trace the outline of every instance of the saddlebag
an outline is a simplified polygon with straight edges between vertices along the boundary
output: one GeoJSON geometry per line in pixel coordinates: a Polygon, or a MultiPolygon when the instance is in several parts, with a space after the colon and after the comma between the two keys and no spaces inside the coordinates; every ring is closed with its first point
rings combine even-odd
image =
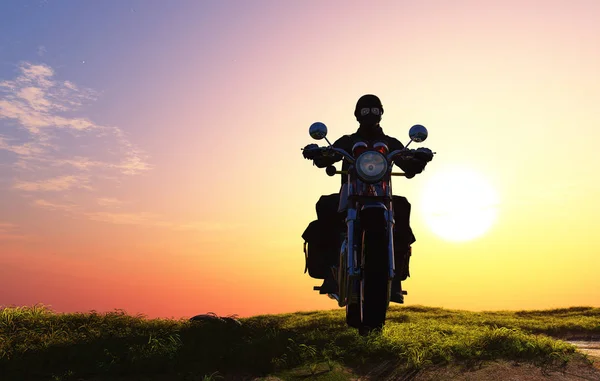
{"type": "Polygon", "coordinates": [[[325,279],[331,272],[331,267],[335,265],[337,261],[340,245],[340,235],[332,227],[332,225],[322,220],[315,220],[310,223],[302,235],[304,242],[304,251],[306,264],[304,273],[308,272],[310,277],[318,279],[325,279]]]}
{"type": "Polygon", "coordinates": [[[405,197],[399,196],[392,196],[392,201],[393,205],[395,222],[394,231],[394,246],[396,278],[403,281],[410,276],[409,265],[412,250],[410,245],[416,241],[415,237],[410,226],[410,217],[411,205],[405,197]]]}
{"type": "Polygon", "coordinates": [[[333,193],[333,194],[321,196],[316,204],[317,219],[323,221],[330,222],[336,224],[343,223],[346,214],[338,212],[339,205],[340,201],[339,202],[340,197],[339,193],[333,193]]]}
{"type": "Polygon", "coordinates": [[[340,234],[345,230],[344,217],[343,213],[338,213],[339,194],[335,193],[321,196],[316,204],[317,220],[310,223],[302,235],[304,242],[304,251],[306,263],[305,270],[312,277],[318,279],[324,279],[331,274],[331,267],[337,265],[339,258],[340,242],[341,244],[340,234]]]}

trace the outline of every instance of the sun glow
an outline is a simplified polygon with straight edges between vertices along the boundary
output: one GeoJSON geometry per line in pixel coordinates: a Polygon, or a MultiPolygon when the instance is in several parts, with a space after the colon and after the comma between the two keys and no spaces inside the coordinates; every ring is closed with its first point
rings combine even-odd
{"type": "Polygon", "coordinates": [[[422,202],[425,220],[434,233],[444,239],[451,241],[466,241],[474,239],[483,235],[491,228],[497,217],[498,194],[480,173],[461,168],[444,171],[433,176],[425,188],[422,202]]]}

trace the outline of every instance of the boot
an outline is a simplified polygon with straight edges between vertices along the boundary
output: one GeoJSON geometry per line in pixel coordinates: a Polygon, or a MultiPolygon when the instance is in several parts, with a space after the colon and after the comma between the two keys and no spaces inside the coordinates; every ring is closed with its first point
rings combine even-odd
{"type": "Polygon", "coordinates": [[[390,301],[393,302],[401,304],[405,303],[404,302],[404,296],[402,292],[401,283],[402,282],[398,279],[394,278],[392,281],[390,296],[390,301]]]}
{"type": "Polygon", "coordinates": [[[338,292],[338,287],[337,283],[333,277],[333,275],[329,274],[324,280],[319,293],[322,294],[337,294],[338,292]]]}

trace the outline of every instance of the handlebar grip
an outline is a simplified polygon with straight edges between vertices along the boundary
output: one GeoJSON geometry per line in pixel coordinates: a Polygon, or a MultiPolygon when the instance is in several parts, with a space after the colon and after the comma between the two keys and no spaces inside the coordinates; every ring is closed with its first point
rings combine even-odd
{"type": "Polygon", "coordinates": [[[304,149],[303,151],[303,155],[305,158],[313,160],[315,158],[320,155],[320,149],[318,148],[310,148],[308,149],[304,149]]]}

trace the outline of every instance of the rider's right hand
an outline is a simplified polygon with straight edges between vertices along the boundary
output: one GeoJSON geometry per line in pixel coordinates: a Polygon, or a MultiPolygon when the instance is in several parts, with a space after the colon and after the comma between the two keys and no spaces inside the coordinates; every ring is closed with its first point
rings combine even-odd
{"type": "Polygon", "coordinates": [[[309,144],[303,148],[303,157],[306,159],[312,160],[317,156],[318,152],[317,147],[318,149],[318,145],[313,143],[314,144],[309,144]]]}

